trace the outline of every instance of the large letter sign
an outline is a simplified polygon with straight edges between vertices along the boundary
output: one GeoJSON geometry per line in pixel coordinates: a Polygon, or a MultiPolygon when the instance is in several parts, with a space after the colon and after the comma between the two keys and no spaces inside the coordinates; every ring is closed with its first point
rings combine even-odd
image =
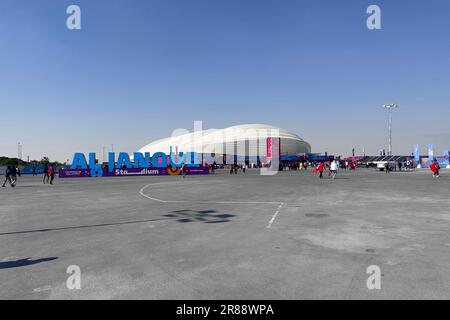
{"type": "Polygon", "coordinates": [[[169,160],[165,152],[157,152],[152,155],[147,151],[144,155],[140,152],[133,152],[133,163],[128,153],[120,152],[116,163],[114,152],[109,152],[108,157],[108,170],[104,169],[102,164],[98,163],[95,153],[90,152],[88,161],[83,153],[75,153],[70,169],[61,169],[59,172],[59,178],[93,177],[112,176],[141,176],[164,175],[177,175],[182,172],[177,168],[181,167],[184,162],[188,168],[186,173],[192,175],[206,174],[210,173],[208,167],[201,167],[199,161],[198,153],[195,152],[179,153],[178,156],[173,154],[171,149],[170,158],[170,164],[167,164],[169,160]]]}

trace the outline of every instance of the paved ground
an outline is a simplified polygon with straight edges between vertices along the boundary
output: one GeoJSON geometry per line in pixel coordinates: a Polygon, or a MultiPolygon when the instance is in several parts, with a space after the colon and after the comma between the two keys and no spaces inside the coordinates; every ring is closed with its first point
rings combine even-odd
{"type": "Polygon", "coordinates": [[[362,169],[356,172],[341,172],[336,180],[320,180],[309,172],[301,175],[285,172],[273,177],[262,177],[253,172],[233,177],[223,172],[213,176],[191,177],[153,177],[58,180],[54,186],[42,185],[39,178],[21,177],[17,188],[0,188],[0,299],[7,299],[241,299],[345,299],[414,298],[425,299],[450,298],[450,217],[449,206],[450,172],[444,172],[439,180],[434,179],[426,172],[388,174],[362,169]],[[368,265],[378,265],[381,269],[381,290],[368,290],[366,285],[368,265]],[[81,267],[81,290],[67,290],[67,269],[71,264],[81,267]]]}

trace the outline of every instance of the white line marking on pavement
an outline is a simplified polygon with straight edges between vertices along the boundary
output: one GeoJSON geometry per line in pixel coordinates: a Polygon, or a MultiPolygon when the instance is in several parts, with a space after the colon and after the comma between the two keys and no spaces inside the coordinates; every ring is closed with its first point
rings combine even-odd
{"type": "Polygon", "coordinates": [[[150,185],[147,185],[142,188],[141,188],[139,192],[141,196],[145,197],[154,201],[165,203],[166,203],[166,201],[151,197],[145,194],[144,195],[144,190],[152,184],[148,184],[150,185]]]}
{"type": "Polygon", "coordinates": [[[285,203],[279,202],[275,202],[253,201],[208,201],[198,200],[200,201],[192,200],[164,200],[152,197],[144,193],[144,192],[148,187],[160,184],[171,184],[174,182],[164,183],[158,183],[148,184],[141,188],[139,192],[140,195],[151,200],[162,203],[193,203],[224,204],[277,204],[279,205],[276,212],[275,212],[268,225],[267,224],[267,229],[270,229],[272,225],[284,204],[285,203]]]}
{"type": "Polygon", "coordinates": [[[33,292],[40,292],[52,290],[54,289],[50,286],[46,286],[42,287],[33,289],[33,292]]]}
{"type": "MultiPolygon", "coordinates": [[[[254,201],[220,201],[190,200],[165,200],[153,197],[150,196],[144,193],[144,190],[151,186],[157,185],[159,183],[154,183],[156,184],[148,184],[141,188],[139,192],[141,196],[157,202],[166,203],[202,203],[223,204],[280,204],[280,202],[274,202],[254,201]]],[[[169,183],[165,183],[163,184],[167,184],[169,183]]]]}
{"type": "Polygon", "coordinates": [[[271,220],[270,220],[268,225],[267,226],[268,229],[270,229],[272,225],[280,211],[284,204],[285,203],[281,203],[278,208],[276,212],[274,214],[271,220]]]}

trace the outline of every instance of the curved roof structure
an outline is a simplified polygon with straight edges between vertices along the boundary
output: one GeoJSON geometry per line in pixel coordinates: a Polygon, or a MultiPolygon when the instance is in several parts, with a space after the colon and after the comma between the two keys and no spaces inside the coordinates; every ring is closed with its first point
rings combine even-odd
{"type": "Polygon", "coordinates": [[[184,152],[196,152],[206,154],[214,154],[218,155],[223,154],[245,156],[266,156],[266,142],[268,137],[277,138],[281,138],[281,155],[297,155],[311,152],[311,146],[297,135],[286,130],[269,125],[259,124],[244,124],[221,129],[211,129],[197,132],[193,132],[157,140],[141,148],[140,153],[149,152],[152,154],[156,152],[164,152],[169,154],[171,146],[173,151],[184,152]]]}

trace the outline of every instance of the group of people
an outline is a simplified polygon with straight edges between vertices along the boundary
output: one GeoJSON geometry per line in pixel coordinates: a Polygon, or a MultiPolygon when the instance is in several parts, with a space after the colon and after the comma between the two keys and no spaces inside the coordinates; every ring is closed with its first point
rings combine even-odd
{"type": "Polygon", "coordinates": [[[336,160],[334,160],[330,162],[320,162],[315,166],[313,170],[315,175],[319,174],[319,178],[323,180],[323,175],[325,170],[328,170],[328,176],[332,177],[331,178],[331,179],[335,179],[337,175],[337,173],[339,166],[339,162],[336,160]]]}
{"type": "Polygon", "coordinates": [[[240,163],[242,164],[235,163],[230,166],[230,174],[237,174],[239,170],[240,171],[241,171],[245,174],[247,167],[248,167],[246,163],[240,163]]]}
{"type": "MultiPolygon", "coordinates": [[[[320,179],[323,179],[324,172],[328,171],[328,176],[332,179],[336,178],[338,169],[356,169],[357,163],[334,160],[330,162],[307,162],[291,163],[288,165],[280,164],[280,170],[282,170],[286,167],[288,167],[290,172],[292,170],[306,171],[309,167],[313,167],[314,176],[318,174],[320,179]]],[[[20,169],[15,166],[11,165],[6,168],[5,177],[2,187],[6,187],[6,184],[9,183],[11,187],[15,187],[17,183],[17,177],[21,175],[20,169]]],[[[49,165],[44,165],[43,172],[43,184],[53,184],[55,176],[54,165],[47,164],[49,165]]],[[[230,174],[236,174],[241,170],[244,174],[249,166],[245,163],[235,163],[230,166],[230,174]]],[[[430,167],[434,177],[439,178],[440,165],[435,158],[430,167]]],[[[412,162],[407,161],[406,163],[398,163],[398,168],[400,172],[404,168],[409,168],[413,165],[412,162]]],[[[214,163],[208,165],[210,174],[214,174],[218,164],[214,163]]],[[[182,164],[181,171],[183,178],[186,176],[187,172],[185,163],[182,164]]],[[[389,166],[384,169],[387,172],[391,171],[391,167],[389,166]]],[[[33,171],[33,176],[37,174],[34,166],[33,171]]]]}
{"type": "Polygon", "coordinates": [[[49,184],[53,184],[53,182],[55,175],[54,167],[51,165],[45,165],[44,167],[43,182],[44,184],[49,183],[49,184]]]}
{"type": "MultiPolygon", "coordinates": [[[[10,164],[5,171],[5,178],[2,187],[6,187],[6,184],[9,183],[11,187],[15,187],[17,183],[17,177],[21,177],[21,173],[20,169],[15,166],[11,165],[10,164]]],[[[43,184],[50,183],[48,184],[53,184],[54,179],[55,177],[55,173],[54,166],[49,164],[48,165],[44,165],[43,172],[43,184]]],[[[34,177],[36,175],[36,171],[34,166],[32,172],[34,177]]]]}
{"type": "Polygon", "coordinates": [[[288,163],[280,163],[280,171],[284,171],[282,170],[287,169],[290,171],[294,171],[297,170],[301,171],[303,170],[307,171],[308,167],[316,168],[322,163],[327,166],[330,166],[331,163],[334,162],[334,165],[336,165],[338,169],[347,170],[353,170],[357,168],[359,164],[355,161],[332,160],[334,161],[306,161],[295,162],[295,161],[288,163]]]}
{"type": "Polygon", "coordinates": [[[384,169],[386,173],[389,173],[390,171],[394,171],[413,170],[415,167],[415,165],[413,161],[408,160],[403,162],[402,161],[394,162],[386,162],[384,166],[384,169]]]}
{"type": "Polygon", "coordinates": [[[15,187],[17,182],[17,176],[20,176],[20,169],[15,167],[16,166],[9,165],[11,166],[8,166],[5,172],[5,179],[3,184],[2,187],[6,187],[6,184],[8,181],[11,187],[15,187]]]}

